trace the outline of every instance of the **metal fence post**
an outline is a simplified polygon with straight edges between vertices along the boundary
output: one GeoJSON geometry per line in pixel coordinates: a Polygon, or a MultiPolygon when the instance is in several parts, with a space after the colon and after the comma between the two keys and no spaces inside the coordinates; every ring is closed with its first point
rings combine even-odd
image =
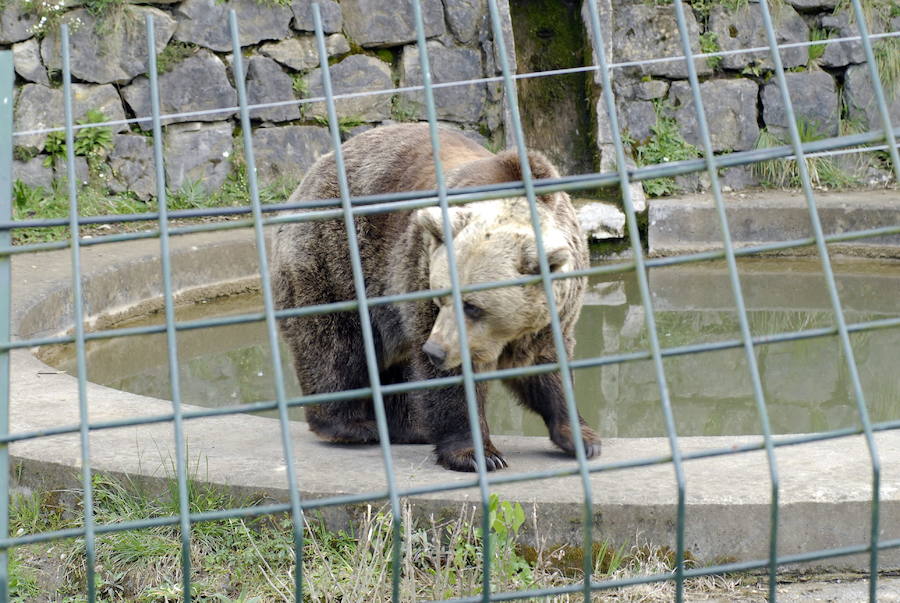
{"type": "MultiPolygon", "coordinates": [[[[0,56],[0,222],[12,220],[12,147],[13,85],[14,77],[12,51],[1,51],[0,56]]],[[[11,315],[11,257],[4,254],[0,256],[0,343],[7,342],[11,339],[10,323],[11,315]]],[[[0,435],[6,436],[9,432],[10,384],[10,349],[0,347],[0,435]]],[[[0,446],[0,537],[8,538],[9,500],[9,445],[5,443],[0,446]]],[[[0,602],[8,601],[8,551],[4,548],[0,553],[0,602]]],[[[0,247],[9,247],[11,243],[11,230],[0,229],[0,247]]]]}

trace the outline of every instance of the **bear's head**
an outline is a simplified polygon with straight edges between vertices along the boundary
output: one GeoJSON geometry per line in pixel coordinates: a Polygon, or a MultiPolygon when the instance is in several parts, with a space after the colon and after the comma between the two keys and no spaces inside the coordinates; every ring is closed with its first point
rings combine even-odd
{"type": "MultiPolygon", "coordinates": [[[[524,196],[474,203],[449,209],[450,229],[460,286],[504,281],[540,274],[538,250],[528,201],[524,196]]],[[[512,341],[545,328],[550,322],[550,313],[542,283],[479,290],[462,294],[463,310],[472,361],[477,368],[494,366],[505,346],[512,341]]],[[[560,192],[538,197],[537,206],[549,272],[566,271],[576,268],[576,255],[580,252],[571,242],[581,235],[567,231],[557,218],[559,204],[571,205],[567,195],[560,192]]],[[[459,334],[452,297],[448,295],[434,300],[440,310],[423,350],[439,369],[449,370],[461,365],[459,334]]],[[[436,206],[417,211],[416,218],[423,231],[429,255],[430,289],[450,288],[451,284],[442,210],[436,206]]],[[[554,282],[554,291],[558,304],[562,294],[572,286],[571,279],[561,279],[554,282]]],[[[515,178],[497,179],[501,183],[515,178]]]]}

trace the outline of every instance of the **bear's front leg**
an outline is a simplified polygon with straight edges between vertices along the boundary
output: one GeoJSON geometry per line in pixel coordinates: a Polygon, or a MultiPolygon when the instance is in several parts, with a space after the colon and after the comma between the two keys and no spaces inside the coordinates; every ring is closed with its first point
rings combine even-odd
{"type": "MultiPolygon", "coordinates": [[[[474,472],[478,470],[467,409],[464,386],[460,385],[419,391],[417,395],[422,405],[434,445],[438,464],[448,469],[459,471],[474,472]]],[[[489,430],[484,414],[484,404],[487,392],[487,384],[483,383],[475,385],[480,428],[482,436],[486,470],[492,471],[507,467],[508,463],[491,442],[489,430]]],[[[417,356],[413,361],[416,381],[458,375],[459,371],[439,371],[422,356],[417,356]]]]}
{"type": "MultiPolygon", "coordinates": [[[[575,442],[572,433],[561,377],[558,372],[549,373],[514,379],[504,380],[504,384],[514,393],[521,403],[541,416],[547,426],[551,441],[570,456],[576,456],[575,442]]],[[[578,418],[581,428],[581,438],[586,458],[592,458],[600,454],[601,445],[598,437],[579,414],[578,418]]]]}

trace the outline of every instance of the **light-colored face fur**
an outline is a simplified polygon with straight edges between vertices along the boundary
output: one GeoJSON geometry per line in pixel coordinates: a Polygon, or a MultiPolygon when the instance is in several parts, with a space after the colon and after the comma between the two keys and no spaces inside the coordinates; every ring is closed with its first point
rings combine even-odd
{"type": "MultiPolygon", "coordinates": [[[[454,248],[460,284],[465,285],[508,280],[539,273],[537,249],[527,199],[513,198],[471,204],[450,210],[454,248]]],[[[510,286],[463,294],[466,327],[473,364],[484,367],[495,364],[506,344],[513,340],[546,327],[550,322],[549,307],[541,284],[525,286],[510,286]]],[[[451,283],[440,208],[433,207],[418,211],[417,219],[428,234],[430,242],[430,285],[432,289],[449,288],[451,283]]],[[[461,365],[459,334],[451,295],[433,300],[439,308],[439,313],[427,342],[447,352],[441,368],[447,370],[461,365]]],[[[551,271],[571,269],[573,259],[566,238],[557,226],[551,212],[539,205],[543,241],[551,271]]]]}

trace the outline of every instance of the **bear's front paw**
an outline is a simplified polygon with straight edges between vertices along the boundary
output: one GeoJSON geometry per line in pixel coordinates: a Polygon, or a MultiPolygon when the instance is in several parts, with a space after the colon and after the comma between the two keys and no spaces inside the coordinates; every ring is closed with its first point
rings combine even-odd
{"type": "MultiPolygon", "coordinates": [[[[438,464],[448,469],[467,472],[477,472],[478,468],[476,460],[475,449],[471,446],[457,443],[448,445],[439,445],[436,450],[438,464]]],[[[501,453],[489,443],[484,446],[485,465],[488,472],[508,467],[508,464],[501,453]]]]}
{"type": "MultiPolygon", "coordinates": [[[[551,430],[551,439],[558,447],[571,456],[576,456],[576,452],[570,426],[568,422],[559,424],[555,429],[551,430]]],[[[581,433],[585,455],[586,458],[590,459],[600,454],[601,448],[598,435],[589,427],[583,423],[581,425],[581,433]]]]}

